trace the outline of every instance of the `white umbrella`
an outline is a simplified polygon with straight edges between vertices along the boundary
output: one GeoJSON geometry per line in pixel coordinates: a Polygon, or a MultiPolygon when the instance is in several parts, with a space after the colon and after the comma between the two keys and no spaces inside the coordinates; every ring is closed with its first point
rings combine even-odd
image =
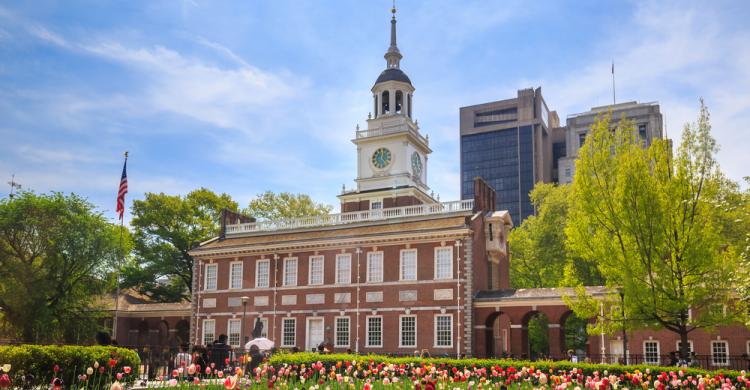
{"type": "Polygon", "coordinates": [[[254,345],[258,346],[259,350],[264,351],[270,350],[274,348],[275,344],[274,342],[264,337],[260,337],[262,338],[257,338],[250,341],[245,345],[245,349],[248,350],[254,345]]]}

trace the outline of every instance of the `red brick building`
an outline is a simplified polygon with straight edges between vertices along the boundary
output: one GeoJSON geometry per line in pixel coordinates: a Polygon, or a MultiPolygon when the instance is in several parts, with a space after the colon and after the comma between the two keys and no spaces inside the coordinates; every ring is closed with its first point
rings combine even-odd
{"type": "MultiPolygon", "coordinates": [[[[572,313],[561,298],[574,292],[563,289],[509,289],[508,233],[513,224],[507,211],[495,210],[495,191],[480,179],[474,181],[474,199],[441,203],[426,186],[430,138],[422,134],[412,114],[414,86],[400,67],[401,55],[396,44],[396,16],[391,21],[391,43],[385,55],[387,66],[372,86],[373,112],[368,115],[366,130],[357,128],[353,141],[357,151],[357,189],[341,191],[341,214],[276,221],[255,221],[248,217],[227,214],[222,222],[222,234],[190,252],[195,260],[190,338],[193,344],[209,344],[224,333],[233,347],[243,345],[256,321],[263,323],[263,335],[275,341],[278,348],[310,350],[327,340],[338,351],[410,354],[424,349],[435,355],[494,356],[504,354],[529,357],[528,325],[531,318],[540,313],[548,317],[549,355],[560,358],[568,349],[564,336],[567,322],[572,313]]],[[[748,353],[750,334],[745,327],[731,327],[710,334],[698,331],[691,334],[692,348],[699,355],[706,355],[713,366],[734,364],[728,356],[748,353]]],[[[629,356],[653,363],[666,363],[664,355],[676,349],[676,336],[667,332],[638,332],[630,335],[629,356]]],[[[620,359],[624,344],[617,336],[589,336],[584,350],[578,352],[594,361],[620,359]]],[[[609,293],[603,287],[589,287],[589,293],[599,298],[609,293]]]]}

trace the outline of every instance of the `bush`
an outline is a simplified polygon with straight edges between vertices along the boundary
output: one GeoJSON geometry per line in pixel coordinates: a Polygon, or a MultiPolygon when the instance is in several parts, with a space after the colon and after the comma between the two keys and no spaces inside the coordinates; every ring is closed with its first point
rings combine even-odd
{"type": "Polygon", "coordinates": [[[18,345],[20,346],[0,346],[0,367],[5,364],[11,364],[11,371],[8,373],[15,385],[27,387],[41,385],[48,386],[54,378],[61,378],[66,386],[79,382],[78,376],[86,373],[87,368],[94,366],[95,362],[99,363],[100,367],[104,367],[104,373],[100,374],[97,369],[91,379],[95,379],[100,383],[109,383],[116,374],[123,371],[123,367],[128,366],[132,368],[132,374],[123,376],[123,382],[131,382],[135,379],[140,363],[140,359],[136,352],[123,348],[99,346],[18,345]],[[60,369],[55,373],[55,365],[60,369]],[[110,366],[111,360],[114,366],[110,366]]]}
{"type": "Polygon", "coordinates": [[[723,374],[727,376],[736,377],[742,374],[738,372],[729,370],[709,371],[700,369],[641,365],[626,365],[579,363],[567,361],[527,361],[507,359],[460,359],[438,358],[394,357],[379,355],[322,354],[305,352],[292,354],[283,353],[274,355],[269,363],[274,366],[279,366],[283,364],[308,364],[319,361],[328,366],[333,365],[340,361],[356,361],[361,364],[372,362],[376,364],[382,363],[399,364],[430,364],[461,368],[480,367],[488,368],[495,367],[505,368],[512,367],[518,368],[525,367],[530,367],[546,372],[556,372],[560,370],[569,371],[575,368],[582,370],[584,375],[591,375],[597,371],[601,373],[606,370],[609,374],[618,375],[637,371],[657,373],[682,370],[687,375],[704,375],[723,374]]]}

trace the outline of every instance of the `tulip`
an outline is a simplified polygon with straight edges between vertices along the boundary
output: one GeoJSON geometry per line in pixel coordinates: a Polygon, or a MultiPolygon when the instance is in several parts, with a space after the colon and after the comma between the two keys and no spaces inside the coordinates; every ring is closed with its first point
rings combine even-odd
{"type": "Polygon", "coordinates": [[[123,390],[123,386],[122,385],[119,381],[114,381],[110,387],[110,390],[123,390]]]}
{"type": "Polygon", "coordinates": [[[0,367],[0,369],[4,372],[2,373],[6,373],[10,372],[11,368],[11,364],[5,364],[0,367]]]}
{"type": "Polygon", "coordinates": [[[123,374],[121,373],[117,373],[116,375],[116,379],[119,381],[120,380],[122,380],[123,374]]]}
{"type": "Polygon", "coordinates": [[[200,384],[200,379],[198,377],[194,377],[193,379],[193,383],[196,385],[200,384]]]}
{"type": "Polygon", "coordinates": [[[132,368],[129,366],[124,366],[123,369],[124,373],[129,375],[132,371],[132,368]]]}
{"type": "Polygon", "coordinates": [[[110,359],[109,361],[109,365],[112,369],[113,368],[116,366],[117,362],[115,359],[110,359]]]}
{"type": "Polygon", "coordinates": [[[95,370],[91,367],[89,367],[88,369],[87,367],[86,374],[90,376],[93,375],[94,371],[95,370]]]}
{"type": "Polygon", "coordinates": [[[192,364],[189,367],[188,365],[188,370],[187,370],[189,375],[194,375],[196,372],[196,365],[192,364]]]}
{"type": "Polygon", "coordinates": [[[3,373],[5,374],[0,375],[0,388],[4,388],[3,389],[7,388],[11,386],[11,381],[7,373],[3,373]]]}
{"type": "Polygon", "coordinates": [[[60,368],[56,363],[53,367],[53,371],[56,373],[58,373],[60,370],[60,368]]]}

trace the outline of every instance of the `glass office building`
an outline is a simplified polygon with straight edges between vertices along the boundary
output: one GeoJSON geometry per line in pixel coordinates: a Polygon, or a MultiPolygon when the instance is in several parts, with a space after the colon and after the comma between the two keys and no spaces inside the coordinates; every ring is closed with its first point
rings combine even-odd
{"type": "Polygon", "coordinates": [[[496,209],[501,210],[509,210],[514,221],[520,221],[533,214],[534,210],[528,196],[534,184],[533,177],[533,149],[532,126],[517,127],[470,135],[461,138],[461,163],[462,199],[473,198],[473,179],[478,176],[483,178],[496,192],[496,209]]]}

